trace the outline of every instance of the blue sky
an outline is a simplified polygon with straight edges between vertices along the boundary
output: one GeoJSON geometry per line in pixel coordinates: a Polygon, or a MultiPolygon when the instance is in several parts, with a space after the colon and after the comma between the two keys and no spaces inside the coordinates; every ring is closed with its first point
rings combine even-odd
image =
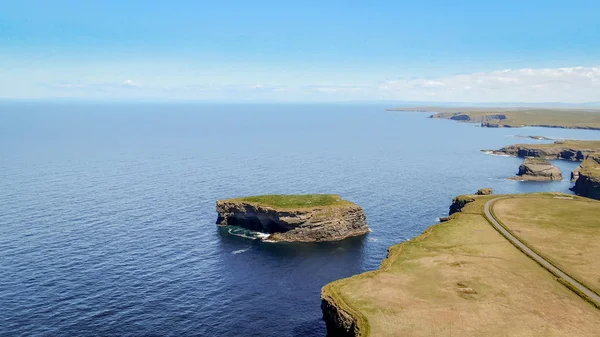
{"type": "Polygon", "coordinates": [[[498,1],[312,1],[137,1],[60,1],[21,0],[0,2],[0,98],[69,98],[296,101],[380,100],[485,101],[600,101],[600,2],[583,0],[565,1],[512,0],[498,1]]]}

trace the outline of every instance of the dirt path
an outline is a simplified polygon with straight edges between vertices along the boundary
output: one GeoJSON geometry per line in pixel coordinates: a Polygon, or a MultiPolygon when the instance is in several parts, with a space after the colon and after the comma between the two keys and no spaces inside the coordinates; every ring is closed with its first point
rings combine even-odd
{"type": "Polygon", "coordinates": [[[590,301],[595,302],[596,306],[600,309],[600,296],[550,263],[550,262],[542,257],[521,241],[504,227],[495,217],[492,213],[491,209],[496,201],[500,200],[502,198],[498,198],[488,201],[485,205],[484,210],[485,216],[495,229],[501,233],[506,239],[539,264],[556,276],[562,279],[578,292],[586,296],[590,301]]]}

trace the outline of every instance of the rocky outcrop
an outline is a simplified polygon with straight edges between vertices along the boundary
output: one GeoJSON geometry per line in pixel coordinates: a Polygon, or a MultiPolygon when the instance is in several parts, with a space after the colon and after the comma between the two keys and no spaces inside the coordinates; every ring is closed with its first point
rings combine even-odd
{"type": "Polygon", "coordinates": [[[493,192],[492,188],[481,188],[483,189],[479,189],[475,194],[476,195],[492,195],[493,193],[493,192]]]}
{"type": "Polygon", "coordinates": [[[491,122],[481,122],[480,126],[482,127],[491,128],[499,128],[512,127],[510,126],[509,126],[497,123],[491,122]]]}
{"type": "Polygon", "coordinates": [[[580,175],[581,169],[581,165],[575,169],[571,172],[571,180],[572,182],[576,182],[580,175]]]}
{"type": "Polygon", "coordinates": [[[238,199],[218,200],[216,209],[218,213],[217,224],[221,226],[237,226],[251,230],[269,234],[265,239],[269,241],[302,242],[315,242],[340,240],[348,237],[366,234],[370,231],[366,222],[366,217],[362,208],[355,204],[349,202],[328,206],[323,206],[292,208],[276,208],[262,205],[255,203],[242,201],[238,199]]]}
{"type": "Polygon", "coordinates": [[[562,175],[560,170],[545,159],[537,158],[526,158],[523,163],[519,166],[519,170],[516,176],[510,179],[517,180],[540,181],[558,180],[562,180],[562,175]]]}
{"type": "Polygon", "coordinates": [[[463,211],[462,210],[467,204],[476,200],[474,196],[466,195],[462,195],[454,198],[453,197],[452,203],[449,209],[449,215],[459,212],[463,211]]]}
{"type": "Polygon", "coordinates": [[[573,171],[572,175],[572,179],[575,179],[575,185],[571,188],[576,194],[590,198],[600,200],[600,152],[588,155],[586,159],[582,163],[579,168],[573,171]]]}
{"type": "Polygon", "coordinates": [[[507,119],[506,115],[502,114],[495,114],[493,115],[488,115],[483,117],[481,123],[481,127],[498,128],[502,128],[506,127],[509,128],[514,126],[510,125],[502,124],[503,121],[507,119]]]}
{"type": "Polygon", "coordinates": [[[450,220],[452,215],[456,213],[461,212],[464,207],[468,204],[475,201],[478,195],[479,196],[491,195],[493,192],[492,188],[481,188],[473,195],[460,195],[454,198],[453,199],[449,209],[449,216],[440,218],[439,219],[440,222],[445,222],[450,220]]]}
{"type": "Polygon", "coordinates": [[[465,114],[456,114],[449,118],[452,120],[459,121],[470,121],[470,116],[465,114]]]}
{"type": "Polygon", "coordinates": [[[556,141],[552,144],[521,144],[511,145],[498,150],[482,150],[485,152],[498,155],[507,155],[521,157],[537,157],[550,160],[559,159],[573,161],[580,161],[584,160],[586,156],[597,151],[600,151],[600,143],[595,141],[556,141]]]}

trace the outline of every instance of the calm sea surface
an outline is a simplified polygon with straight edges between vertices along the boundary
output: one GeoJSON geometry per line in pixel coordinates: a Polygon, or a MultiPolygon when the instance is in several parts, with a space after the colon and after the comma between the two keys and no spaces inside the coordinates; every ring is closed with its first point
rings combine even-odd
{"type": "MultiPolygon", "coordinates": [[[[2,103],[0,107],[0,334],[8,336],[108,335],[213,336],[325,336],[319,297],[321,286],[334,280],[377,268],[389,246],[416,236],[446,213],[452,197],[492,186],[497,193],[552,191],[568,192],[571,182],[517,182],[504,179],[515,174],[521,159],[482,154],[479,149],[495,149],[515,142],[538,142],[513,137],[520,134],[599,140],[600,132],[534,128],[512,129],[488,129],[446,120],[431,120],[423,113],[385,112],[385,106],[325,104],[249,105],[2,103]],[[364,207],[372,233],[364,237],[324,244],[269,244],[234,236],[215,226],[215,203],[217,199],[264,193],[336,193],[364,207]]],[[[567,177],[577,163],[555,162],[567,177]]]]}

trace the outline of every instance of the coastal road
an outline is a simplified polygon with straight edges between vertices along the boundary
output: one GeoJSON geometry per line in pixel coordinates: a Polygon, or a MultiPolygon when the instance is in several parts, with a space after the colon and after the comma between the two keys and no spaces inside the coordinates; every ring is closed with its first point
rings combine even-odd
{"type": "Polygon", "coordinates": [[[561,278],[582,294],[592,301],[595,302],[596,306],[600,308],[600,296],[564,272],[553,265],[547,260],[538,254],[521,241],[504,227],[495,217],[491,211],[494,203],[503,198],[498,198],[488,201],[485,205],[484,210],[485,216],[495,229],[501,233],[506,239],[539,264],[556,276],[561,278]]]}

